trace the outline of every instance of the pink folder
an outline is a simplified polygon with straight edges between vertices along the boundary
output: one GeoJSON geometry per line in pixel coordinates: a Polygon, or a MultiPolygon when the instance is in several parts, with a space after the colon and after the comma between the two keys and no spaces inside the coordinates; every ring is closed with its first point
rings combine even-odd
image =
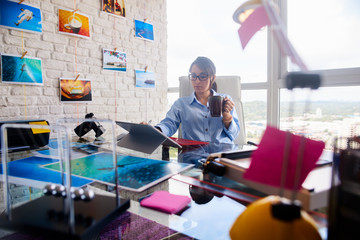
{"type": "Polygon", "coordinates": [[[171,214],[179,212],[185,208],[191,201],[191,198],[187,196],[178,195],[169,193],[166,191],[156,191],[156,192],[151,195],[151,196],[144,199],[140,202],[141,206],[150,208],[171,214]]]}
{"type": "Polygon", "coordinates": [[[289,148],[288,163],[286,171],[286,177],[284,187],[287,189],[300,189],[302,184],[305,180],[310,171],[314,168],[325,146],[324,142],[314,140],[305,138],[268,126],[265,131],[257,150],[252,153],[250,167],[244,174],[244,178],[250,180],[277,187],[281,186],[281,177],[286,143],[289,139],[289,148]],[[298,181],[295,181],[296,171],[298,161],[301,154],[303,154],[300,175],[298,181]],[[301,141],[305,141],[303,149],[300,148],[301,141]],[[286,134],[290,134],[288,140],[286,134]]]}

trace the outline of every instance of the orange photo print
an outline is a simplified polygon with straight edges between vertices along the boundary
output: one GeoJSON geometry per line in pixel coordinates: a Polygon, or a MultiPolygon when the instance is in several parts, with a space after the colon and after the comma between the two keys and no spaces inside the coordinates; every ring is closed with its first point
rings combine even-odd
{"type": "Polygon", "coordinates": [[[63,9],[59,9],[58,15],[59,17],[59,32],[62,33],[70,35],[75,35],[80,37],[89,38],[90,38],[90,34],[89,19],[86,15],[81,14],[76,11],[67,10],[63,9]]]}
{"type": "Polygon", "coordinates": [[[81,79],[69,79],[61,78],[60,81],[60,101],[65,102],[87,102],[92,101],[91,80],[81,79]]]}

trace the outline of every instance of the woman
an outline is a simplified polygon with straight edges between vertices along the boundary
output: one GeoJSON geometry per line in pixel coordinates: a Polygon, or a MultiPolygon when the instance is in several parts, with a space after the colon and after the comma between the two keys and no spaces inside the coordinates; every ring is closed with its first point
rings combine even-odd
{"type": "Polygon", "coordinates": [[[182,126],[181,129],[182,138],[186,139],[218,143],[232,143],[239,133],[240,126],[237,114],[234,107],[234,103],[229,95],[217,93],[211,86],[215,85],[216,69],[214,64],[209,58],[203,57],[198,57],[191,65],[189,69],[189,80],[190,80],[195,91],[189,96],[180,98],[176,101],[168,112],[165,119],[155,126],[165,134],[170,137],[176,132],[181,122],[182,126]],[[222,117],[211,117],[208,105],[208,97],[219,95],[224,96],[224,101],[222,117]]]}

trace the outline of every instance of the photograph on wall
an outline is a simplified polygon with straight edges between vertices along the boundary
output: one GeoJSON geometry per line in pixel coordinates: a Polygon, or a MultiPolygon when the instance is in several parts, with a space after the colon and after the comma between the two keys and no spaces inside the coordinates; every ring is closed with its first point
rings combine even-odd
{"type": "Polygon", "coordinates": [[[135,37],[138,38],[147,40],[152,41],[154,41],[154,38],[153,25],[147,22],[138,20],[135,20],[135,37]]]}
{"type": "Polygon", "coordinates": [[[60,101],[63,102],[88,102],[92,101],[92,95],[91,80],[86,79],[82,79],[60,78],[60,101]]]}
{"type": "Polygon", "coordinates": [[[155,88],[155,81],[154,72],[142,70],[135,70],[136,80],[136,87],[145,88],[155,88]]]}
{"type": "Polygon", "coordinates": [[[105,70],[109,70],[126,72],[127,62],[126,57],[126,53],[118,51],[109,50],[107,49],[103,49],[103,69],[105,70]]]}
{"type": "Polygon", "coordinates": [[[41,59],[37,58],[29,57],[23,57],[22,59],[20,55],[1,54],[1,78],[3,83],[19,84],[36,85],[43,85],[42,66],[41,59]]]}
{"type": "Polygon", "coordinates": [[[40,9],[34,6],[27,4],[23,3],[18,5],[18,1],[0,0],[0,27],[3,27],[13,29],[30,32],[38,33],[42,33],[42,20],[41,13],[40,9]]]}
{"type": "Polygon", "coordinates": [[[102,10],[103,12],[117,16],[126,17],[125,5],[124,0],[102,0],[102,10]]]}
{"type": "Polygon", "coordinates": [[[89,17],[83,14],[81,14],[77,11],[73,12],[75,11],[64,9],[60,9],[60,7],[58,12],[59,28],[59,32],[64,34],[76,36],[84,38],[90,38],[90,34],[89,17]]]}

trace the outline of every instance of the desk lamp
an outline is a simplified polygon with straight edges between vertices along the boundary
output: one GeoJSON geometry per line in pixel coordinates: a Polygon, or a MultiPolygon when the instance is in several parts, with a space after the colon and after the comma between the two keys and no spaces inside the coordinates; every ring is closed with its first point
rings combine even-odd
{"type": "MultiPolygon", "coordinates": [[[[283,174],[286,178],[287,165],[284,169],[284,163],[289,162],[289,157],[287,154],[290,148],[290,133],[288,133],[285,142],[283,164],[281,176],[280,196],[269,196],[256,201],[249,205],[245,211],[237,218],[230,230],[230,235],[232,239],[253,239],[258,240],[262,239],[275,240],[282,240],[291,239],[298,240],[302,239],[313,240],[321,239],[317,229],[315,221],[301,208],[301,203],[293,199],[291,201],[281,196],[285,186],[283,174]]],[[[286,36],[285,28],[273,2],[268,0],[252,0],[244,3],[236,10],[233,16],[234,21],[242,25],[238,32],[243,49],[254,34],[264,26],[271,26],[277,42],[283,54],[288,55],[292,62],[299,66],[301,70],[307,70],[306,66],[286,36]]],[[[297,191],[296,184],[300,182],[299,177],[295,175],[293,191],[297,191]]],[[[295,88],[298,83],[294,80],[299,75],[295,75],[290,83],[295,88]]],[[[297,164],[296,171],[302,168],[300,163],[300,168],[297,164]]],[[[300,149],[297,154],[302,155],[301,150],[305,149],[300,149]]],[[[304,157],[301,156],[301,163],[304,157]]],[[[308,86],[299,86],[303,88],[308,86]]]]}
{"type": "Polygon", "coordinates": [[[262,3],[262,1],[260,0],[252,0],[244,2],[238,9],[237,9],[233,15],[233,20],[238,23],[241,24],[254,12],[255,8],[260,7],[262,3]]]}
{"type": "Polygon", "coordinates": [[[273,33],[276,41],[283,55],[287,55],[293,63],[299,66],[301,71],[308,71],[307,67],[291,43],[287,36],[286,28],[280,17],[278,13],[279,12],[278,7],[273,1],[269,0],[251,0],[244,3],[237,8],[233,15],[233,20],[241,25],[238,31],[239,37],[244,50],[248,42],[257,31],[266,26],[271,26],[272,33],[273,33]]]}

